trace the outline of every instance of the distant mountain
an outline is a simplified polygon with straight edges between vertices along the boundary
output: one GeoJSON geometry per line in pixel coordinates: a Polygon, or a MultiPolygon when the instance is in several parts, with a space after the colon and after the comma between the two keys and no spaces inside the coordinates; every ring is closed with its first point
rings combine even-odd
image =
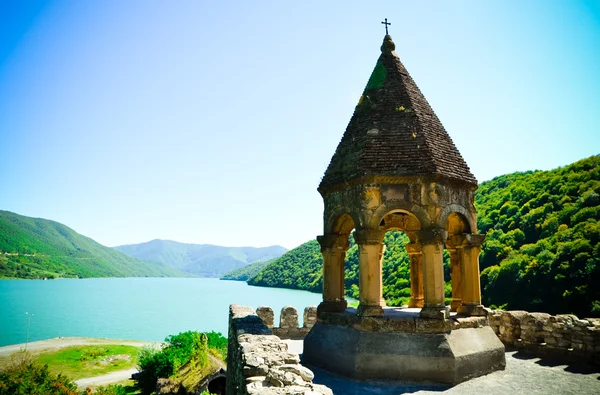
{"type": "Polygon", "coordinates": [[[266,261],[261,261],[252,263],[240,268],[232,270],[224,275],[219,279],[223,280],[246,281],[255,276],[262,270],[271,263],[278,258],[276,258],[266,261]]]}
{"type": "Polygon", "coordinates": [[[23,216],[7,211],[0,211],[0,278],[45,278],[68,277],[144,277],[187,276],[183,272],[164,264],[139,260],[108,247],[103,246],[91,239],[79,234],[65,225],[49,220],[23,216]]]}
{"type": "Polygon", "coordinates": [[[203,277],[219,277],[232,270],[240,268],[254,262],[265,261],[281,256],[288,250],[280,246],[260,247],[227,247],[205,244],[189,244],[166,240],[153,240],[145,243],[119,246],[115,249],[136,258],[160,263],[171,266],[185,272],[203,277]]]}

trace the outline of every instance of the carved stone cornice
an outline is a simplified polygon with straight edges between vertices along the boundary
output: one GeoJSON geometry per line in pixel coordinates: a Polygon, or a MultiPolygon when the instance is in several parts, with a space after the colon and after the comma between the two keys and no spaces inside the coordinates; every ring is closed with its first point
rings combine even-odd
{"type": "Polygon", "coordinates": [[[415,232],[418,240],[421,245],[437,244],[441,244],[445,243],[448,237],[448,232],[444,229],[440,227],[434,227],[415,232]]]}
{"type": "Polygon", "coordinates": [[[349,247],[348,235],[330,234],[326,234],[328,235],[323,235],[317,236],[317,240],[321,247],[321,251],[328,249],[340,249],[346,251],[349,247]]]}
{"type": "Polygon", "coordinates": [[[382,230],[370,229],[364,229],[362,230],[358,230],[354,232],[354,238],[357,244],[361,245],[368,244],[381,244],[386,232],[382,230]]]}
{"type": "Polygon", "coordinates": [[[456,235],[450,236],[446,242],[447,249],[468,248],[481,247],[482,244],[485,238],[485,234],[460,234],[456,235]]]}
{"type": "Polygon", "coordinates": [[[429,174],[431,175],[409,176],[379,175],[363,176],[344,182],[331,185],[321,185],[318,189],[319,193],[324,197],[332,193],[349,189],[361,185],[377,185],[410,184],[415,184],[419,185],[434,182],[438,182],[456,187],[462,189],[474,191],[477,189],[477,185],[463,181],[449,178],[436,174],[429,174]]]}
{"type": "Polygon", "coordinates": [[[465,241],[463,242],[463,246],[466,247],[481,247],[485,238],[485,234],[465,234],[465,241]]]}
{"type": "Polygon", "coordinates": [[[421,254],[422,252],[421,245],[418,243],[409,243],[405,245],[405,248],[408,254],[411,255],[421,254]]]}
{"type": "Polygon", "coordinates": [[[449,236],[446,242],[446,248],[450,250],[463,247],[463,243],[465,242],[466,238],[465,234],[457,234],[459,235],[455,235],[449,236]]]}

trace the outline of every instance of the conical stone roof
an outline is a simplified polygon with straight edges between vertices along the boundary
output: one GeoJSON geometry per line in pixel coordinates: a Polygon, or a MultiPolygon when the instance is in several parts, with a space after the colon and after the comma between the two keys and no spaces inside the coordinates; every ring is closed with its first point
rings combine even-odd
{"type": "Polygon", "coordinates": [[[391,36],[386,35],[381,48],[382,52],[345,132],[332,158],[319,187],[320,192],[337,185],[367,176],[435,176],[476,185],[477,181],[427,101],[397,56],[391,36]]]}

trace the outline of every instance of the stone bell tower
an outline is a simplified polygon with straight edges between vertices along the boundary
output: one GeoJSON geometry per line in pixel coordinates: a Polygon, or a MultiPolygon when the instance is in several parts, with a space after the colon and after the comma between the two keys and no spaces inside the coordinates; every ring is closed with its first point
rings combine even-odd
{"type": "Polygon", "coordinates": [[[487,323],[487,312],[481,304],[478,257],[484,236],[477,233],[474,193],[478,183],[438,118],[397,56],[392,38],[386,34],[381,47],[381,54],[318,189],[324,200],[324,234],[318,237],[323,256],[323,301],[318,308],[318,322],[305,340],[304,355],[305,362],[355,378],[420,379],[454,383],[505,367],[504,348],[487,323]],[[410,258],[411,298],[407,309],[386,307],[383,297],[382,261],[384,250],[383,239],[386,231],[403,230],[411,241],[406,247],[410,258]],[[358,309],[348,309],[344,294],[344,260],[352,230],[359,249],[359,281],[360,301],[358,309]],[[444,248],[450,250],[452,277],[452,304],[445,307],[443,265],[444,248]],[[468,328],[466,322],[477,323],[468,328]]]}

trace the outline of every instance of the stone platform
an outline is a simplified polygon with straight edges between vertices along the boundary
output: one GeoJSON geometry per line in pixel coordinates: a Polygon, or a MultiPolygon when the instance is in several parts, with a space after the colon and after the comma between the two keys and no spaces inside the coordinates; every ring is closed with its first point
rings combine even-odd
{"type": "Polygon", "coordinates": [[[449,320],[424,319],[419,317],[419,309],[385,308],[383,317],[358,317],[355,309],[348,309],[343,313],[322,313],[317,322],[304,340],[303,362],[353,379],[372,379],[426,381],[450,384],[454,384],[505,368],[505,348],[489,325],[486,317],[462,317],[454,315],[449,320]]]}

